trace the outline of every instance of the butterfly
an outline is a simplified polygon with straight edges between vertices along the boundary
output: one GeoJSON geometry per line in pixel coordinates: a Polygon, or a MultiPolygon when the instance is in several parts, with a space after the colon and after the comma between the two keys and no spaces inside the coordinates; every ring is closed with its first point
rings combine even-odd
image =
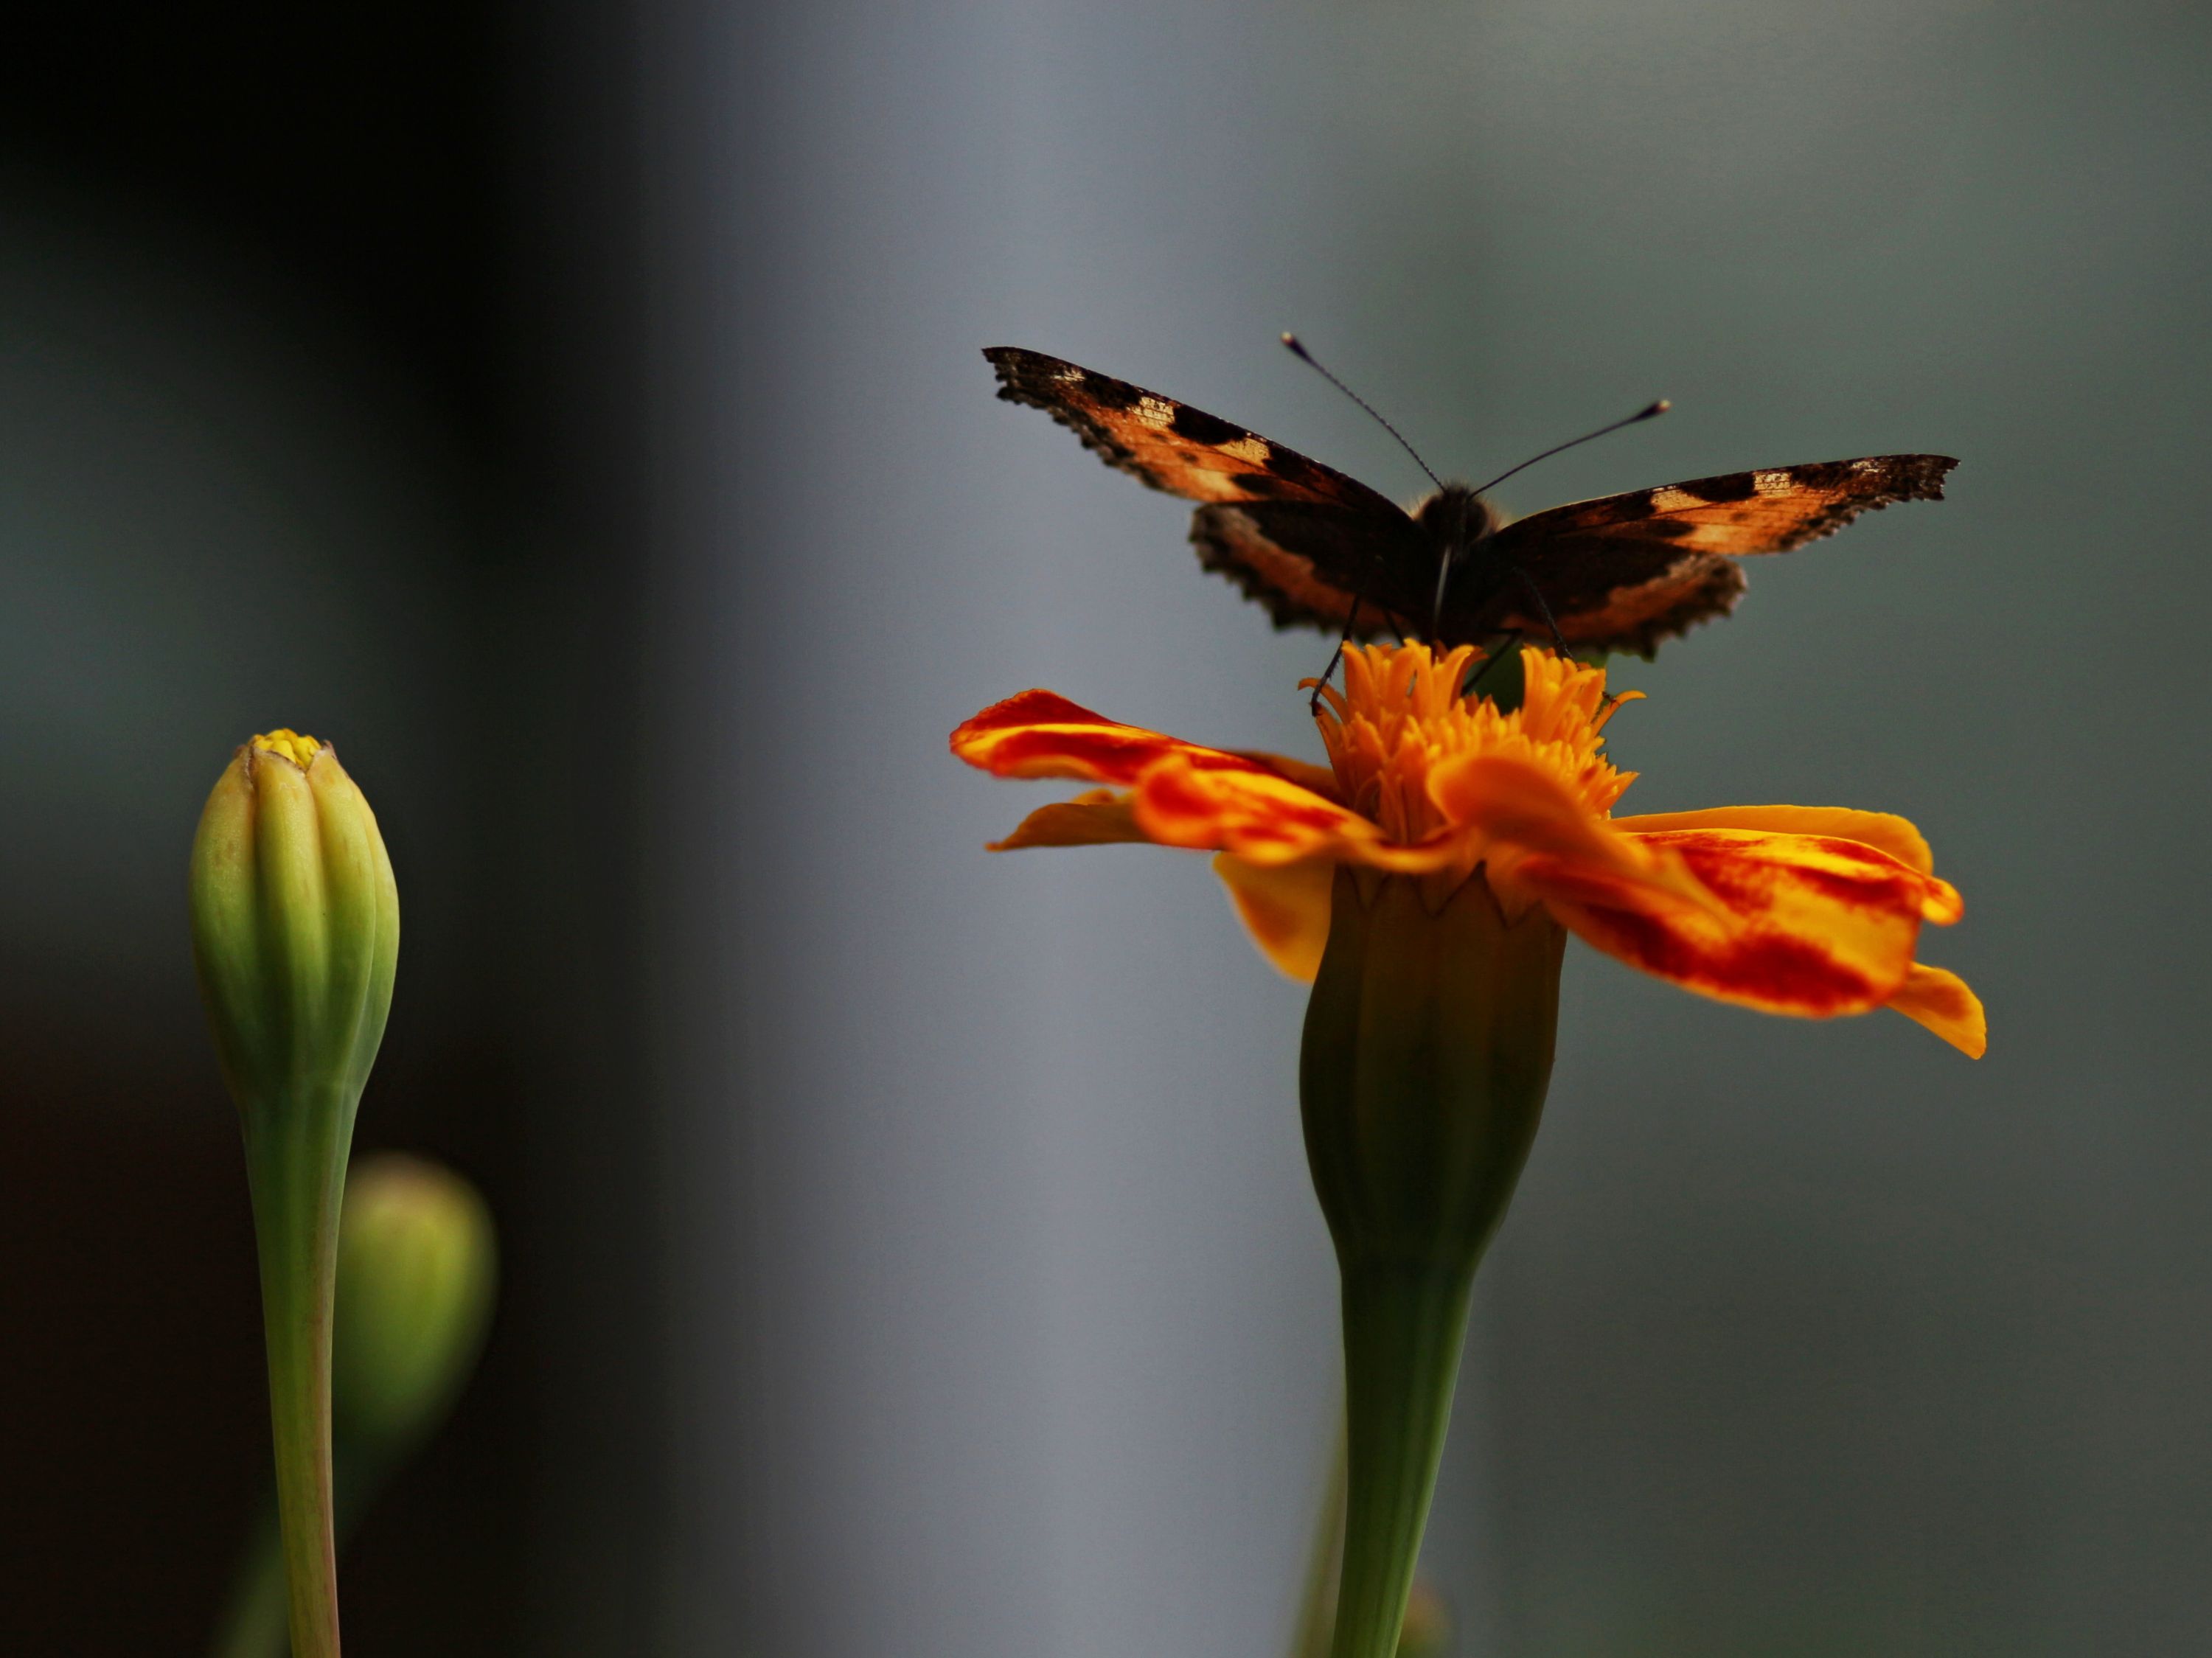
{"type": "Polygon", "coordinates": [[[1893,454],[1740,471],[1579,501],[1506,521],[1475,489],[1448,483],[1409,511],[1340,472],[1193,406],[1054,357],[1017,347],[986,349],[1002,398],[1043,410],[1107,462],[1158,489],[1200,503],[1189,534],[1201,562],[1269,610],[1278,627],[1309,626],[1350,638],[1414,634],[1446,646],[1529,635],[1579,652],[1651,653],[1659,642],[1732,609],[1747,585],[1735,557],[1789,550],[1840,529],[1863,512],[1901,501],[1938,499],[1954,459],[1934,454],[1893,454]]]}

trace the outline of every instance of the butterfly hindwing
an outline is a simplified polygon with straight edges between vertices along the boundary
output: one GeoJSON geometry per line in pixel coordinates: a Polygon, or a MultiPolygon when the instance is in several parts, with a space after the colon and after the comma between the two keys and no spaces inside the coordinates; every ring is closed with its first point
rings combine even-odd
{"type": "MultiPolygon", "coordinates": [[[[1557,507],[1504,525],[1489,544],[1500,556],[1528,571],[1569,644],[1647,653],[1657,642],[1730,609],[1745,585],[1733,557],[1786,551],[1838,530],[1862,513],[1901,501],[1942,498],[1943,477],[1957,463],[1949,457],[1909,453],[1803,465],[1717,476],[1557,507]]],[[[1502,618],[1540,636],[1547,629],[1533,603],[1519,603],[1502,618]]]]}
{"type": "Polygon", "coordinates": [[[1391,518],[1304,501],[1202,505],[1194,515],[1190,535],[1202,567],[1225,577],[1269,611],[1279,629],[1303,625],[1369,639],[1395,629],[1412,629],[1411,618],[1423,614],[1424,601],[1405,592],[1408,574],[1433,570],[1434,551],[1410,518],[1395,512],[1391,518]]]}

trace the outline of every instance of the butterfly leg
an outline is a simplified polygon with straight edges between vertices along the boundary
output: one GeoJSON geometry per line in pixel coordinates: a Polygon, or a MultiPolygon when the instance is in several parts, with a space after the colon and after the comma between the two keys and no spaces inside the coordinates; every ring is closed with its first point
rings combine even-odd
{"type": "Polygon", "coordinates": [[[1317,719],[1322,710],[1322,695],[1356,630],[1364,594],[1356,594],[1348,612],[1344,629],[1322,673],[1316,683],[1310,702],[1310,713],[1317,719]]]}
{"type": "Polygon", "coordinates": [[[1509,562],[1508,567],[1531,598],[1549,634],[1555,653],[1563,657],[1570,656],[1571,652],[1562,635],[1556,620],[1540,588],[1523,567],[1516,562],[1509,562]]]}
{"type": "MultiPolygon", "coordinates": [[[[1551,632],[1553,647],[1557,653],[1564,658],[1571,656],[1571,653],[1562,635],[1545,599],[1534,581],[1520,566],[1515,564],[1511,568],[1532,598],[1551,632]]],[[[1602,698],[1602,707],[1608,710],[1620,701],[1620,696],[1607,690],[1602,698]]],[[[1604,658],[1601,653],[1597,659],[1601,666],[1604,658]]]]}
{"type": "MultiPolygon", "coordinates": [[[[1328,684],[1357,631],[1361,608],[1368,601],[1364,589],[1355,594],[1347,615],[1346,624],[1322,674],[1316,682],[1310,704],[1310,711],[1316,717],[1320,715],[1322,701],[1322,691],[1328,684]]],[[[1392,611],[1382,610],[1378,612],[1394,631],[1401,647],[1407,642],[1405,629],[1401,620],[1392,611]]]]}

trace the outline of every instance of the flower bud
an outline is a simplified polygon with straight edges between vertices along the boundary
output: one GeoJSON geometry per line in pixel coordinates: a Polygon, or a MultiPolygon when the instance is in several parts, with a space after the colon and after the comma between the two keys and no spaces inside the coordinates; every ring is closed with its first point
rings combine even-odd
{"type": "Polygon", "coordinates": [[[283,1552],[289,1588],[290,1643],[296,1658],[337,1658],[340,1644],[335,1560],[330,1382],[337,1222],[356,1111],[386,1026],[396,967],[399,915],[394,877],[372,812],[327,744],[280,729],[241,746],[209,796],[192,847],[190,896],[196,967],[220,1062],[240,1113],[259,1260],[283,1552]]]}
{"type": "Polygon", "coordinates": [[[470,1182],[439,1164],[396,1153],[364,1159],[348,1180],[339,1231],[332,1376],[334,1427],[340,1458],[381,1461],[405,1453],[436,1428],[465,1384],[480,1351],[492,1309],[495,1276],[495,1239],[488,1208],[470,1182]]]}
{"type": "Polygon", "coordinates": [[[254,1112],[311,1090],[332,1090],[356,1100],[381,1040],[391,1000],[398,938],[398,897],[392,872],[372,811],[329,746],[282,728],[241,746],[207,800],[192,849],[191,902],[196,966],[221,1064],[251,1127],[254,1112]]]}

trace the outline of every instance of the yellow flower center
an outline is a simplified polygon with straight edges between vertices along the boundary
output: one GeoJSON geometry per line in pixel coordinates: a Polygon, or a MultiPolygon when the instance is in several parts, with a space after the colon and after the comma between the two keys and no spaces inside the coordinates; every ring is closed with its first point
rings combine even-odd
{"type": "Polygon", "coordinates": [[[291,761],[303,769],[307,768],[324,745],[309,735],[295,732],[289,728],[279,728],[266,734],[258,734],[252,738],[252,746],[258,750],[280,756],[291,761]]]}
{"type": "Polygon", "coordinates": [[[1474,646],[1455,647],[1439,659],[1425,642],[1347,648],[1344,689],[1322,688],[1328,708],[1316,720],[1346,803],[1380,824],[1393,841],[1413,844],[1451,826],[1432,799],[1428,786],[1431,770],[1447,758],[1473,753],[1508,756],[1543,768],[1597,815],[1607,815],[1637,774],[1619,772],[1602,755],[1602,729],[1617,707],[1641,693],[1606,699],[1606,671],[1530,647],[1521,652],[1526,688],[1521,706],[1509,713],[1482,695],[1460,695],[1470,668],[1483,654],[1474,646]]]}

